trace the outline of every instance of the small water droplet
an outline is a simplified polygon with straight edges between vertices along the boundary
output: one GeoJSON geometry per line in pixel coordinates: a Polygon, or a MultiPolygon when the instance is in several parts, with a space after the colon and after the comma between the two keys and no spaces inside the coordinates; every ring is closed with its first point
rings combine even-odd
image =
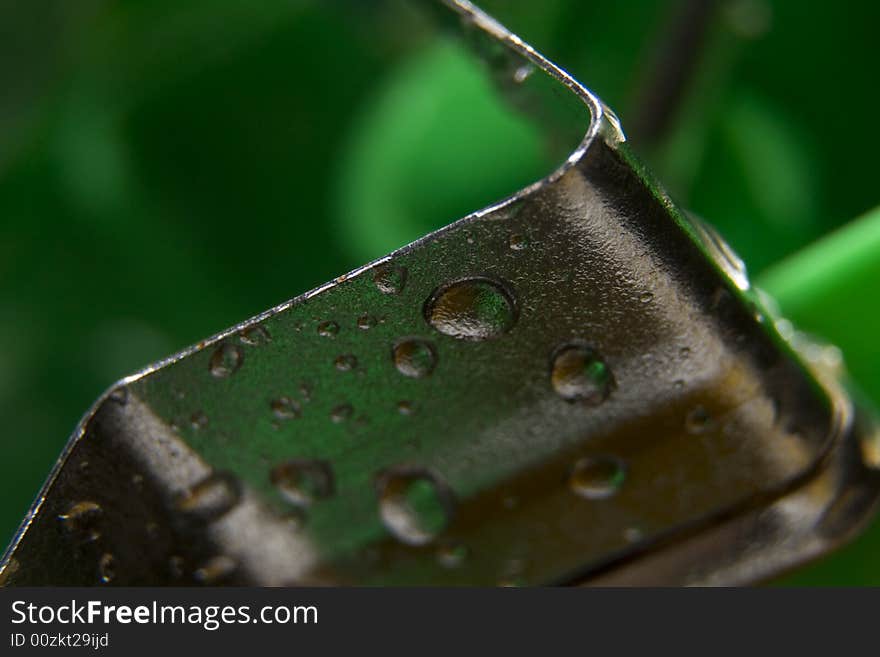
{"type": "Polygon", "coordinates": [[[572,491],[584,498],[594,500],[605,499],[615,494],[624,482],[626,475],[626,470],[623,462],[616,458],[607,456],[586,457],[575,463],[570,475],[569,484],[572,491]]]}
{"type": "Polygon", "coordinates": [[[368,330],[372,328],[376,323],[375,319],[372,315],[368,314],[364,314],[359,316],[357,320],[357,327],[362,330],[368,330]]]}
{"type": "Polygon", "coordinates": [[[336,322],[328,320],[320,323],[317,328],[318,334],[323,337],[333,337],[337,335],[339,331],[339,326],[336,322]]]}
{"type": "Polygon", "coordinates": [[[430,342],[415,338],[407,338],[397,343],[393,349],[392,356],[396,369],[405,376],[413,378],[421,378],[431,375],[437,363],[436,351],[430,342]]]}
{"type": "Polygon", "coordinates": [[[685,424],[687,431],[694,434],[701,433],[706,430],[711,420],[711,414],[702,406],[699,405],[690,410],[686,417],[685,424]]]}
{"type": "Polygon", "coordinates": [[[229,343],[224,343],[215,350],[210,360],[209,367],[211,374],[218,378],[228,377],[239,369],[243,360],[243,352],[239,346],[229,343]]]}
{"type": "Polygon", "coordinates": [[[402,415],[408,416],[413,414],[415,409],[410,401],[405,400],[398,402],[397,407],[398,412],[402,415]]]}
{"type": "Polygon", "coordinates": [[[116,388],[111,392],[109,396],[111,400],[120,405],[125,405],[128,400],[128,388],[124,386],[121,386],[116,388]]]}
{"type": "Polygon", "coordinates": [[[673,386],[676,391],[680,391],[684,389],[684,381],[680,379],[673,381],[673,386]]]}
{"type": "Polygon", "coordinates": [[[443,567],[451,569],[458,568],[467,559],[469,552],[468,548],[464,544],[458,543],[445,543],[440,545],[437,551],[437,560],[443,567]]]}
{"type": "Polygon", "coordinates": [[[613,375],[607,365],[594,350],[584,344],[567,344],[556,350],[552,358],[551,375],[552,386],[559,396],[568,401],[579,401],[596,406],[608,397],[614,385],[613,375]]]}
{"type": "Polygon", "coordinates": [[[98,569],[101,583],[110,583],[116,578],[116,560],[113,554],[105,553],[99,558],[99,565],[98,569]]]}
{"type": "Polygon", "coordinates": [[[647,304],[653,301],[654,296],[652,292],[647,291],[640,294],[639,300],[643,303],[647,304]]]}
{"type": "Polygon", "coordinates": [[[208,418],[205,413],[201,411],[197,411],[191,415],[190,419],[190,423],[191,427],[195,430],[201,430],[208,426],[208,418]]]}
{"type": "Polygon", "coordinates": [[[213,557],[194,571],[194,578],[199,582],[206,585],[211,585],[216,584],[229,577],[237,570],[237,563],[232,558],[223,555],[213,557]]]}
{"type": "Polygon", "coordinates": [[[474,277],[447,284],[435,290],[426,303],[424,312],[426,321],[439,332],[459,339],[482,340],[497,338],[511,329],[517,320],[517,311],[513,296],[501,282],[485,277],[474,277]]]}
{"type": "Polygon", "coordinates": [[[338,356],[334,361],[334,365],[337,370],[343,372],[351,371],[357,367],[358,362],[356,357],[351,354],[344,354],[338,356]]]}
{"type": "Polygon", "coordinates": [[[312,397],[312,386],[307,383],[302,382],[299,387],[299,391],[303,401],[307,403],[311,401],[312,397]]]}
{"type": "Polygon", "coordinates": [[[329,462],[315,459],[292,459],[273,468],[270,474],[270,480],[284,498],[292,504],[299,506],[308,506],[318,500],[327,498],[333,495],[335,486],[333,471],[329,462]]]}
{"type": "Polygon", "coordinates": [[[353,407],[349,404],[342,404],[335,407],[331,410],[330,417],[331,421],[335,423],[341,423],[350,419],[353,413],[353,407]]]}
{"type": "Polygon", "coordinates": [[[526,238],[522,235],[518,233],[514,233],[509,236],[508,244],[511,250],[519,251],[527,248],[528,242],[526,238]]]}
{"type": "Polygon", "coordinates": [[[376,268],[373,279],[378,290],[385,294],[398,294],[404,289],[407,278],[407,268],[387,263],[376,268]]]}
{"type": "Polygon", "coordinates": [[[210,475],[192,487],[177,499],[177,509],[193,518],[206,522],[216,519],[228,512],[239,503],[241,496],[241,483],[232,475],[221,471],[210,475]]]}
{"type": "Polygon", "coordinates": [[[65,514],[59,515],[59,519],[67,531],[81,540],[93,541],[100,537],[99,524],[103,514],[103,508],[98,504],[91,501],[80,501],[71,505],[65,514]]]}
{"type": "Polygon", "coordinates": [[[271,337],[267,329],[261,325],[257,325],[245,329],[239,333],[239,338],[242,343],[251,346],[263,346],[271,341],[271,337]]]}
{"type": "Polygon", "coordinates": [[[527,63],[515,68],[513,75],[513,81],[517,84],[522,84],[535,72],[535,67],[531,63],[527,63]]]}
{"type": "Polygon", "coordinates": [[[401,542],[411,545],[423,545],[431,542],[445,529],[451,518],[454,508],[454,500],[451,490],[438,476],[429,470],[417,467],[399,466],[380,473],[376,480],[380,516],[388,531],[401,542]]]}
{"type": "Polygon", "coordinates": [[[301,415],[301,407],[299,403],[285,395],[275,399],[270,402],[270,407],[274,416],[279,420],[298,419],[301,415]]]}

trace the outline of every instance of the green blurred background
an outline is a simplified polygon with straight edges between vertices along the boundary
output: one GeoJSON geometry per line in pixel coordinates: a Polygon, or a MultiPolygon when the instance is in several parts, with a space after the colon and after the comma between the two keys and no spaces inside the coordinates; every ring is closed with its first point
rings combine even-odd
{"type": "MultiPolygon", "coordinates": [[[[490,92],[485,73],[459,43],[432,37],[409,3],[216,0],[130,2],[103,0],[4,0],[0,2],[0,300],[0,410],[4,448],[0,468],[0,542],[12,534],[81,414],[109,384],[147,364],[368,261],[543,176],[553,165],[535,129],[490,92]]],[[[879,204],[875,156],[880,147],[875,45],[880,6],[876,2],[800,3],[781,0],[656,1],[548,0],[541,2],[487,2],[508,25],[591,88],[618,112],[632,144],[680,202],[716,225],[745,259],[753,277],[879,204]]],[[[876,291],[859,280],[840,307],[800,299],[791,274],[779,268],[764,279],[796,321],[842,345],[855,381],[879,400],[876,291]]],[[[880,524],[851,546],[784,581],[796,584],[880,584],[880,524]]],[[[861,245],[862,275],[880,272],[880,215],[868,218],[838,254],[861,245]]],[[[829,260],[821,248],[801,269],[829,260]]]]}

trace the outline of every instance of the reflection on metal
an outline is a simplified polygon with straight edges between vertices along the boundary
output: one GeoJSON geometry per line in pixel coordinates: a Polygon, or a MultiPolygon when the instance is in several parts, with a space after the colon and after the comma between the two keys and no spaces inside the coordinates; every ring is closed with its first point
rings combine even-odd
{"type": "Polygon", "coordinates": [[[873,431],[855,410],[833,374],[801,358],[767,318],[765,304],[749,287],[741,263],[717,235],[688,219],[634,161],[615,117],[584,87],[468,2],[445,2],[476,40],[500,50],[515,88],[555,86],[580,104],[580,142],[558,170],[515,195],[130,377],[100,399],[81,423],[2,562],[5,584],[397,584],[746,583],[761,580],[832,548],[857,530],[875,505],[880,477],[862,458],[876,452],[873,431]]]}

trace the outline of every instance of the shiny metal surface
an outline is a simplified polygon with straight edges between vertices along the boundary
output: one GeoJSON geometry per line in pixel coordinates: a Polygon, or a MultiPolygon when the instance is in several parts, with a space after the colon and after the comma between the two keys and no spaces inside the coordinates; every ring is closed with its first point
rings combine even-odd
{"type": "MultiPolygon", "coordinates": [[[[878,471],[863,458],[872,428],[856,420],[850,400],[834,379],[798,357],[749,283],[741,262],[712,230],[682,213],[632,156],[616,117],[584,87],[468,2],[446,2],[481,48],[503,49],[493,70],[501,88],[516,100],[523,89],[554,87],[579,103],[581,141],[559,169],[512,197],[473,214],[390,255],[230,329],[125,380],[99,400],[80,425],[3,561],[6,584],[406,584],[747,583],[763,579],[837,545],[875,506],[878,471]]],[[[545,116],[546,104],[523,101],[533,116],[545,116]]]]}

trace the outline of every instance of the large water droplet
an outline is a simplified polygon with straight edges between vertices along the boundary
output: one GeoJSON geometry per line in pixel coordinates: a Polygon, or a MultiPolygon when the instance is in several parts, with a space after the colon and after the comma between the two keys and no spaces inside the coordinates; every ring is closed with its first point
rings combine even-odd
{"type": "Polygon", "coordinates": [[[387,263],[376,268],[373,279],[378,290],[385,294],[399,294],[405,287],[407,276],[407,268],[387,263]]]}
{"type": "Polygon", "coordinates": [[[379,475],[376,481],[380,516],[385,526],[393,536],[402,542],[411,545],[424,545],[435,539],[447,526],[454,510],[454,499],[451,491],[437,475],[424,468],[401,466],[387,470],[379,475]]]}
{"type": "Polygon", "coordinates": [[[210,475],[186,491],[177,501],[177,508],[182,512],[196,519],[206,522],[216,519],[228,512],[237,505],[241,497],[241,486],[239,481],[231,474],[220,472],[210,475]]]}
{"type": "Polygon", "coordinates": [[[578,495],[587,499],[597,500],[607,498],[615,494],[625,480],[626,470],[623,462],[616,458],[608,456],[587,457],[578,461],[572,469],[569,481],[570,488],[578,495]]]}
{"type": "Polygon", "coordinates": [[[228,377],[240,368],[244,357],[241,348],[236,345],[229,343],[224,343],[215,350],[210,360],[209,366],[211,374],[218,378],[228,377]]]}
{"type": "Polygon", "coordinates": [[[424,310],[426,321],[441,333],[460,339],[481,340],[496,338],[510,330],[516,322],[517,311],[513,296],[501,282],[485,277],[474,277],[444,285],[437,289],[426,302],[424,310]]]}
{"type": "Polygon", "coordinates": [[[81,540],[92,541],[100,537],[99,524],[104,511],[98,503],[90,501],[80,501],[71,505],[65,514],[59,515],[59,519],[67,531],[81,540]]]}
{"type": "Polygon", "coordinates": [[[273,484],[287,501],[297,506],[308,506],[318,500],[332,496],[334,491],[334,477],[332,468],[328,461],[312,459],[293,459],[277,466],[270,472],[270,479],[273,484]]]}
{"type": "Polygon", "coordinates": [[[552,386],[559,396],[569,401],[581,401],[592,405],[599,404],[607,398],[614,385],[612,373],[606,364],[593,349],[581,344],[570,344],[557,349],[552,358],[551,375],[552,386]]]}
{"type": "Polygon", "coordinates": [[[408,338],[399,342],[394,346],[392,355],[395,366],[400,373],[406,376],[414,378],[421,378],[430,375],[435,368],[437,359],[434,347],[430,342],[415,338],[408,338]]]}

